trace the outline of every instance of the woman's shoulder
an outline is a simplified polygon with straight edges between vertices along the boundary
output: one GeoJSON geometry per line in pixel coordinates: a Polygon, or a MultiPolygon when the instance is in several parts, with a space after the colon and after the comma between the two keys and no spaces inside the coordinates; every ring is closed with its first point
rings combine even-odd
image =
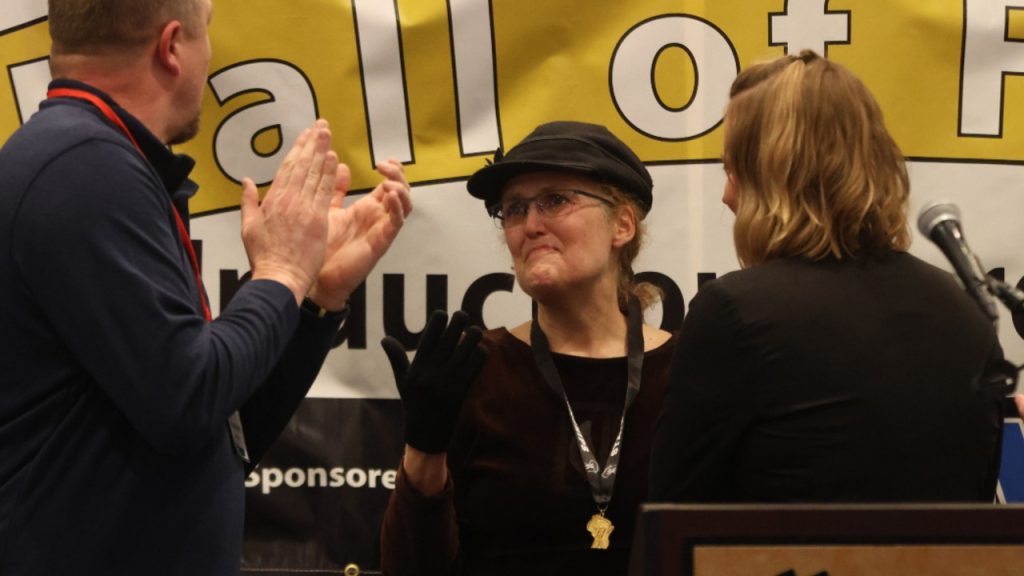
{"type": "Polygon", "coordinates": [[[777,258],[747,268],[731,271],[701,285],[690,306],[703,307],[710,306],[717,308],[745,303],[757,306],[779,298],[786,299],[796,286],[813,284],[815,282],[835,276],[836,268],[842,269],[843,264],[832,261],[812,261],[797,257],[792,258],[777,258]]]}
{"type": "MultiPolygon", "coordinates": [[[[502,351],[514,353],[521,353],[529,350],[528,338],[525,342],[522,338],[520,327],[506,328],[508,327],[501,327],[485,330],[483,334],[482,341],[483,346],[492,354],[496,352],[502,351]]],[[[527,327],[526,334],[529,335],[528,322],[527,327]]]]}
{"type": "Polygon", "coordinates": [[[664,351],[666,349],[670,350],[673,346],[676,338],[676,334],[644,323],[643,330],[645,353],[651,353],[664,351]]]}
{"type": "MultiPolygon", "coordinates": [[[[482,341],[490,353],[501,352],[514,355],[529,354],[532,360],[532,354],[530,346],[530,334],[531,322],[527,322],[513,327],[502,327],[485,330],[482,341]]],[[[679,335],[644,323],[643,329],[645,354],[671,353],[679,335]]]]}

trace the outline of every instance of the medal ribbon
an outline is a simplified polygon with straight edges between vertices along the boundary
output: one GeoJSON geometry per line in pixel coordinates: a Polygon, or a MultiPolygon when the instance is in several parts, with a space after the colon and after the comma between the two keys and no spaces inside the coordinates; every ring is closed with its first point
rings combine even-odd
{"type": "Polygon", "coordinates": [[[628,383],[619,430],[604,468],[602,469],[590,447],[591,442],[581,430],[575,417],[551,353],[549,341],[537,322],[536,313],[531,328],[531,346],[536,364],[544,379],[551,389],[565,401],[576,438],[579,450],[593,498],[602,514],[612,497],[619,459],[626,413],[639,392],[644,354],[644,343],[642,321],[642,313],[638,299],[631,296],[627,306],[627,345],[628,383]]]}

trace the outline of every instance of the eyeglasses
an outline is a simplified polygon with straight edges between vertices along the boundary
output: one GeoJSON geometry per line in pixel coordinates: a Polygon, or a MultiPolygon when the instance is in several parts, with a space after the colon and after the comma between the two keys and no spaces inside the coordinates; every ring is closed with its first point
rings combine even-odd
{"type": "Polygon", "coordinates": [[[573,189],[552,189],[544,192],[532,198],[526,199],[514,198],[503,202],[490,208],[490,214],[499,228],[509,228],[522,224],[527,218],[531,204],[535,206],[538,214],[543,217],[550,220],[564,217],[582,207],[586,207],[579,202],[579,196],[592,198],[610,206],[615,206],[611,200],[585,191],[573,189]]]}

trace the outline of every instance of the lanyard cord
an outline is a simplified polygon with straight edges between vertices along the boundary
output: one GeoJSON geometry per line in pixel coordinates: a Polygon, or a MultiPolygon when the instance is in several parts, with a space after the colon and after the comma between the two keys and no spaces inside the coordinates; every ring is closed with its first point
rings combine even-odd
{"type": "MultiPolygon", "coordinates": [[[[106,102],[94,94],[83,90],[70,88],[56,88],[48,91],[47,98],[69,98],[81,100],[91,103],[100,110],[102,114],[124,133],[139,153],[148,161],[147,157],[123,121],[106,102]]],[[[177,209],[172,202],[171,208],[175,218],[178,231],[192,268],[204,316],[207,322],[212,321],[212,315],[206,298],[203,292],[203,287],[198,259],[186,227],[177,209]]]]}
{"type": "Polygon", "coordinates": [[[535,314],[531,329],[531,346],[536,364],[549,387],[562,398],[566,405],[593,498],[602,514],[612,497],[620,453],[626,413],[639,391],[644,355],[644,343],[642,327],[642,312],[640,304],[636,297],[630,297],[627,308],[627,388],[619,430],[604,469],[602,469],[590,447],[591,442],[581,430],[576,420],[552,356],[549,343],[546,336],[540,327],[535,314]]]}

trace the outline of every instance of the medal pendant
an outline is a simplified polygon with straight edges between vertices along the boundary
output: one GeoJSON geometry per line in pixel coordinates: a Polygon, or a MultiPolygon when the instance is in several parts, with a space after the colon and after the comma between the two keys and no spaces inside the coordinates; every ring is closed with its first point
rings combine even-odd
{"type": "Polygon", "coordinates": [[[588,522],[586,527],[588,532],[592,535],[594,539],[591,548],[594,549],[607,549],[610,545],[609,537],[614,529],[612,522],[602,514],[594,514],[588,522]]]}

